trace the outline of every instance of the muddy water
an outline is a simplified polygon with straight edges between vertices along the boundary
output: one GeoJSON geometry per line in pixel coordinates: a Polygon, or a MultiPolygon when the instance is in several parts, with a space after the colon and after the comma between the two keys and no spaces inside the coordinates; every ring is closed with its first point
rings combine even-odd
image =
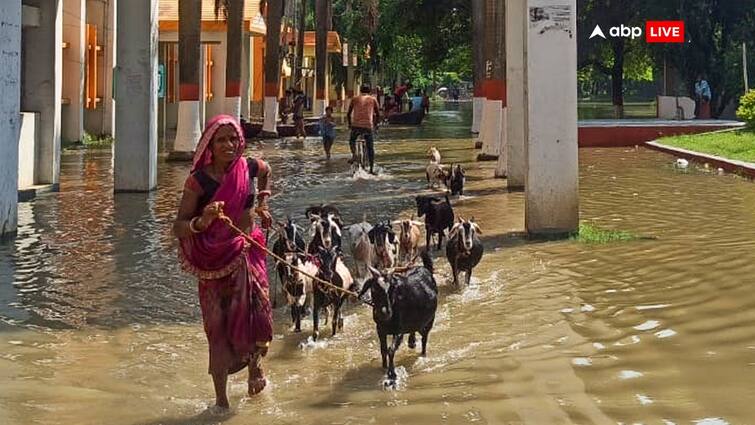
{"type": "Polygon", "coordinates": [[[169,230],[187,165],[160,164],[159,190],[147,195],[112,195],[109,154],[68,154],[63,158],[61,192],[21,205],[19,238],[0,249],[0,424],[286,424],[503,423],[554,424],[581,423],[745,424],[755,419],[755,292],[752,287],[755,270],[755,187],[750,182],[697,169],[674,170],[671,157],[642,149],[580,150],[581,216],[603,227],[633,231],[656,239],[605,245],[587,245],[571,241],[532,243],[517,237],[523,228],[523,194],[502,192],[503,181],[491,179],[493,163],[475,163],[468,132],[468,111],[436,111],[423,128],[387,129],[381,132],[377,155],[383,170],[377,180],[352,179],[345,164],[346,148],[341,142],[330,164],[321,159],[317,142],[278,141],[254,145],[274,165],[279,196],[274,199],[275,213],[301,219],[305,205],[328,200],[342,207],[347,222],[410,216],[413,195],[425,190],[422,181],[426,147],[436,145],[447,161],[463,162],[469,170],[467,197],[455,202],[456,210],[481,222],[487,252],[468,289],[452,290],[446,260],[437,258],[442,301],[425,359],[403,347],[396,358],[401,378],[397,390],[383,391],[377,343],[370,314],[364,307],[348,306],[343,334],[314,343],[309,342],[310,320],[302,334],[291,334],[285,310],[276,311],[276,338],[266,364],[271,386],[258,398],[245,398],[245,376],[237,374],[231,381],[232,412],[222,415],[206,410],[213,400],[194,280],[179,271],[169,230]]]}

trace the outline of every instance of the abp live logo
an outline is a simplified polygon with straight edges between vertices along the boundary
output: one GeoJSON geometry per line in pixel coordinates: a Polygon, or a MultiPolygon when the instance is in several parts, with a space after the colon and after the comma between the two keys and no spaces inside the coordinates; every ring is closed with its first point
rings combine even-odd
{"type": "Polygon", "coordinates": [[[684,21],[646,21],[646,43],[682,43],[685,41],[684,30],[684,21]]]}
{"type": "MultiPolygon", "coordinates": [[[[682,43],[685,41],[684,30],[684,21],[647,21],[645,29],[646,38],[646,42],[651,43],[682,43]]],[[[608,34],[613,38],[621,37],[635,39],[642,35],[642,27],[629,27],[622,24],[621,26],[610,27],[608,34]]],[[[600,37],[604,39],[608,38],[597,24],[589,38],[600,37]]]]}

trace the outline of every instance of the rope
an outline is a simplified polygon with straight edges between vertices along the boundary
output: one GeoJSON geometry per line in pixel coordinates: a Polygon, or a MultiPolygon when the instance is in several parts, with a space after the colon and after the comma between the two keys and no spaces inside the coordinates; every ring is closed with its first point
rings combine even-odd
{"type": "Polygon", "coordinates": [[[226,224],[231,229],[244,238],[249,242],[262,250],[275,259],[285,264],[289,267],[310,278],[314,281],[323,285],[331,289],[354,297],[358,300],[368,305],[373,306],[371,303],[359,298],[359,294],[350,290],[344,289],[324,280],[310,274],[294,266],[283,258],[270,251],[267,247],[260,244],[236,226],[234,225],[232,220],[221,211],[218,218],[226,224]]]}

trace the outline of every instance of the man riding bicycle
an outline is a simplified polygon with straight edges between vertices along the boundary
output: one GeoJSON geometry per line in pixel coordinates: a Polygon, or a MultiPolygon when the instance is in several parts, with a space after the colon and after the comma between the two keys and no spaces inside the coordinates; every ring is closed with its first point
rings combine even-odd
{"type": "Polygon", "coordinates": [[[350,105],[347,115],[347,120],[351,131],[349,144],[352,155],[352,159],[348,162],[353,163],[356,159],[355,149],[356,145],[356,141],[359,136],[363,136],[365,140],[367,149],[367,153],[370,166],[370,173],[374,175],[374,142],[373,131],[379,121],[379,105],[376,99],[370,95],[371,89],[369,84],[363,84],[360,89],[360,94],[352,99],[350,105]]]}

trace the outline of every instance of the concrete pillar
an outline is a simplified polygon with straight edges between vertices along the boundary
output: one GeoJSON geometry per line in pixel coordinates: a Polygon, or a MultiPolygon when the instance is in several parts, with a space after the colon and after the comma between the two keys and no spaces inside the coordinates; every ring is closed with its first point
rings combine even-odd
{"type": "Polygon", "coordinates": [[[157,168],[157,87],[158,41],[157,0],[131,0],[118,2],[117,19],[116,112],[116,129],[117,137],[114,147],[114,165],[115,183],[114,188],[116,192],[141,192],[153,190],[156,186],[157,168]]]}
{"type": "Polygon", "coordinates": [[[576,0],[528,0],[529,11],[521,18],[527,21],[527,34],[525,79],[526,83],[525,100],[527,107],[527,139],[526,152],[527,168],[525,186],[525,223],[528,232],[533,235],[562,236],[577,229],[579,218],[577,122],[577,91],[576,0]]]}
{"type": "Polygon", "coordinates": [[[207,62],[206,48],[206,44],[201,44],[200,50],[199,85],[199,98],[198,102],[199,108],[199,117],[198,124],[195,130],[196,134],[191,134],[191,139],[198,141],[201,137],[201,133],[207,121],[207,101],[205,93],[206,89],[206,83],[205,79],[206,71],[206,60],[207,62]]]}
{"type": "Polygon", "coordinates": [[[471,132],[479,134],[481,126],[482,117],[483,111],[483,107],[485,99],[484,97],[478,96],[479,93],[477,88],[475,88],[473,100],[473,118],[471,132]]]}
{"type": "Polygon", "coordinates": [[[527,0],[506,0],[506,65],[507,87],[507,108],[505,129],[506,133],[506,157],[499,157],[498,169],[506,169],[507,184],[510,189],[524,189],[525,177],[525,129],[524,78],[524,52],[526,21],[523,17],[527,16],[527,0]]]}
{"type": "Polygon", "coordinates": [[[487,99],[486,106],[488,117],[485,123],[485,127],[482,131],[483,136],[482,140],[482,155],[488,159],[494,159],[498,157],[501,143],[502,125],[502,116],[503,104],[501,100],[493,99],[495,100],[487,99]]]}
{"type": "Polygon", "coordinates": [[[225,34],[224,33],[220,44],[214,44],[212,53],[213,65],[212,71],[213,97],[212,101],[207,103],[207,118],[211,119],[219,114],[225,114],[232,111],[227,108],[233,104],[226,102],[225,92],[226,70],[226,61],[227,51],[225,34]]]}
{"type": "Polygon", "coordinates": [[[252,47],[251,42],[251,36],[248,34],[244,34],[242,50],[242,63],[241,86],[241,106],[240,113],[243,118],[249,121],[250,115],[251,77],[252,68],[251,59],[251,51],[252,47]]]}
{"type": "Polygon", "coordinates": [[[3,94],[0,98],[0,239],[11,237],[16,233],[17,225],[18,175],[19,133],[21,124],[20,105],[22,9],[21,0],[0,2],[0,85],[3,89],[3,94]]]}
{"type": "Polygon", "coordinates": [[[60,163],[62,79],[62,23],[63,9],[61,0],[27,0],[24,5],[39,9],[39,25],[24,28],[23,49],[26,53],[23,57],[23,66],[24,70],[21,101],[21,110],[40,113],[40,122],[36,161],[36,183],[41,184],[50,184],[54,186],[59,183],[60,163]]]}
{"type": "Polygon", "coordinates": [[[63,49],[63,77],[62,96],[70,102],[62,107],[61,131],[63,140],[70,141],[78,141],[82,139],[84,132],[84,111],[85,101],[84,94],[86,54],[87,50],[86,31],[86,0],[63,0],[63,41],[67,43],[67,48],[63,49]]]}

